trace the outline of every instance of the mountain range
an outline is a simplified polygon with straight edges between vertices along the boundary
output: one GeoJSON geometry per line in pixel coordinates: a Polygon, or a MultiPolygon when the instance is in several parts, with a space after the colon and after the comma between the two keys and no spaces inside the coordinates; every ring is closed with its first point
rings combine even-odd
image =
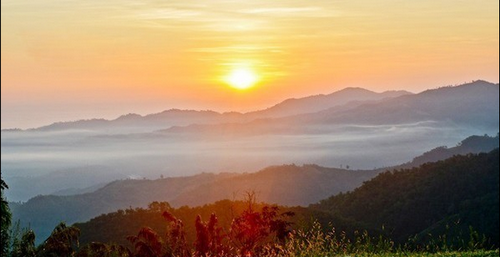
{"type": "MultiPolygon", "coordinates": [[[[123,115],[113,120],[99,119],[82,120],[67,122],[57,122],[46,126],[30,129],[30,131],[41,131],[88,130],[114,134],[119,133],[143,133],[161,130],[168,132],[211,132],[230,127],[232,131],[244,132],[249,129],[259,134],[267,130],[271,131],[277,127],[305,126],[314,127],[322,125],[353,125],[401,124],[428,121],[450,122],[459,125],[469,125],[473,124],[487,128],[492,127],[498,127],[499,117],[491,115],[499,111],[499,85],[484,81],[478,80],[473,82],[457,86],[452,86],[429,90],[416,94],[405,91],[389,91],[378,93],[360,88],[348,88],[326,95],[318,95],[301,98],[288,99],[267,109],[245,113],[232,112],[220,113],[208,110],[204,111],[171,109],[158,113],[142,116],[138,114],[129,114],[123,115]]],[[[1,132],[18,132],[23,130],[5,129],[1,132]]]]}
{"type": "Polygon", "coordinates": [[[241,122],[248,122],[256,119],[265,118],[277,118],[301,114],[312,113],[331,108],[343,106],[344,109],[351,108],[367,102],[372,102],[411,94],[410,92],[404,91],[389,91],[378,93],[368,90],[360,88],[346,88],[327,95],[318,95],[300,98],[296,98],[288,99],[269,108],[262,110],[245,113],[232,112],[220,113],[208,110],[203,111],[172,109],[158,113],[141,116],[142,115],[132,113],[124,115],[112,120],[98,119],[81,120],[66,122],[58,122],[48,125],[32,129],[30,130],[39,131],[84,130],[106,132],[106,133],[127,132],[145,132],[168,128],[172,126],[185,126],[193,124],[209,124],[241,122]]]}
{"type": "Polygon", "coordinates": [[[332,131],[332,126],[344,125],[345,126],[354,125],[358,126],[412,124],[426,122],[433,122],[455,126],[473,126],[482,128],[486,130],[498,128],[499,124],[499,95],[499,85],[480,80],[454,87],[446,87],[430,90],[417,94],[403,94],[396,97],[388,98],[378,101],[358,102],[325,109],[312,113],[291,115],[286,117],[267,119],[259,119],[244,123],[210,124],[194,124],[187,126],[175,126],[162,131],[166,133],[199,133],[219,134],[222,130],[225,134],[252,134],[275,133],[318,133],[332,131]]]}

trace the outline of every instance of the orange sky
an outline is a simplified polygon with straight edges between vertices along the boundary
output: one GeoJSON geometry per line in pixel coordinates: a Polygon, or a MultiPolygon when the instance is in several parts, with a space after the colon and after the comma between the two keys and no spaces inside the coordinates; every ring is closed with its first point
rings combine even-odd
{"type": "Polygon", "coordinates": [[[208,1],[181,0],[157,1],[107,0],[66,1],[58,0],[1,0],[1,84],[2,128],[39,126],[56,121],[90,118],[112,118],[130,112],[145,114],[175,108],[247,111],[267,107],[287,98],[332,92],[352,85],[378,91],[401,89],[417,92],[427,89],[479,79],[499,82],[499,0],[460,1],[442,0],[403,1],[399,0],[366,1],[298,0],[250,1],[218,0],[208,1]],[[261,79],[252,89],[242,91],[229,87],[222,79],[237,65],[251,67],[261,79]]]}

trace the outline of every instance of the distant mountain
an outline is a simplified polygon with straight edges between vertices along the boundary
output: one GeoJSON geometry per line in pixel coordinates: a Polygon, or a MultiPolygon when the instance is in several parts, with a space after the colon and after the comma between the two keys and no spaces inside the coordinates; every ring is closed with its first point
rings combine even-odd
{"type": "Polygon", "coordinates": [[[413,169],[382,173],[350,193],[333,196],[310,207],[320,210],[328,211],[332,214],[347,218],[364,225],[365,229],[378,230],[384,227],[397,241],[403,242],[413,235],[417,235],[417,241],[426,241],[428,234],[441,235],[448,233],[448,240],[454,240],[454,235],[468,235],[471,227],[481,235],[485,235],[491,244],[499,244],[499,152],[498,148],[487,154],[483,153],[478,155],[456,156],[446,160],[433,163],[429,163],[413,169]]]}
{"type": "Polygon", "coordinates": [[[15,177],[11,177],[7,179],[10,188],[7,192],[8,198],[11,201],[17,201],[21,199],[28,199],[36,195],[32,192],[37,192],[44,195],[50,194],[63,195],[69,195],[75,192],[95,191],[97,189],[112,181],[125,177],[116,170],[105,166],[92,165],[78,168],[73,168],[61,170],[38,176],[24,177],[19,176],[15,177]]]}
{"type": "Polygon", "coordinates": [[[124,133],[147,132],[170,127],[175,125],[178,126],[184,126],[195,123],[207,124],[231,121],[237,121],[241,120],[242,114],[238,113],[220,113],[212,111],[202,111],[188,110],[171,109],[162,112],[143,116],[136,114],[132,114],[123,115],[113,120],[99,119],[82,120],[66,122],[59,122],[33,129],[36,131],[48,131],[71,130],[88,130],[99,131],[107,133],[124,133]]]}
{"type": "Polygon", "coordinates": [[[288,99],[278,104],[264,110],[246,113],[246,115],[252,116],[256,118],[276,118],[308,113],[312,113],[351,103],[356,103],[353,105],[358,105],[363,102],[376,101],[384,99],[393,98],[405,95],[411,95],[412,93],[403,90],[397,91],[389,91],[378,93],[361,88],[345,88],[345,89],[326,95],[318,95],[301,98],[296,98],[288,99]]]}
{"type": "Polygon", "coordinates": [[[408,168],[417,167],[425,163],[434,162],[450,158],[456,155],[462,155],[482,153],[489,152],[499,147],[499,137],[498,133],[496,137],[491,137],[487,135],[481,136],[471,136],[467,138],[460,142],[457,146],[449,148],[445,146],[438,147],[430,151],[426,152],[420,156],[414,158],[411,162],[398,166],[393,168],[408,168]]]}
{"type": "Polygon", "coordinates": [[[443,121],[458,124],[465,126],[495,128],[499,128],[499,85],[483,81],[476,81],[471,83],[453,87],[446,87],[425,91],[419,94],[402,96],[377,103],[363,105],[345,112],[338,113],[333,110],[328,110],[306,117],[306,120],[318,124],[393,124],[410,123],[426,121],[443,121]]]}
{"type": "MultiPolygon", "coordinates": [[[[123,133],[148,132],[168,128],[172,126],[186,126],[192,124],[210,124],[223,123],[246,122],[262,118],[275,118],[315,112],[339,106],[344,106],[343,109],[355,107],[364,102],[370,102],[411,94],[406,91],[388,91],[381,93],[374,92],[360,88],[348,88],[326,95],[318,95],[295,99],[288,99],[274,106],[264,110],[256,111],[243,114],[236,112],[219,113],[214,111],[201,111],[172,109],[157,113],[143,116],[131,113],[119,117],[113,120],[99,119],[93,119],[64,122],[58,122],[30,130],[35,131],[87,130],[94,131],[99,131],[109,133],[123,133]]],[[[18,129],[7,129],[2,131],[6,132],[13,131],[21,131],[18,129]]]]}
{"type": "Polygon", "coordinates": [[[122,180],[113,182],[93,192],[74,196],[59,196],[51,195],[35,197],[23,204],[17,204],[11,207],[15,220],[19,219],[25,224],[30,224],[31,228],[35,230],[41,239],[49,235],[52,228],[62,220],[71,223],[85,221],[101,214],[131,207],[145,207],[152,201],[166,201],[177,207],[182,205],[197,206],[225,199],[240,199],[246,191],[256,191],[259,201],[292,205],[305,205],[316,202],[328,196],[348,191],[360,186],[362,182],[374,177],[379,171],[352,171],[309,165],[300,166],[292,165],[270,167],[256,173],[246,174],[234,174],[228,173],[216,174],[202,174],[189,177],[171,178],[155,180],[122,180]]]}
{"type": "Polygon", "coordinates": [[[79,195],[89,193],[96,191],[101,188],[107,185],[109,183],[104,182],[103,183],[99,183],[88,187],[80,188],[68,188],[56,191],[52,193],[52,195],[61,196],[79,195]]]}
{"type": "Polygon", "coordinates": [[[197,206],[225,199],[231,199],[248,191],[256,191],[259,200],[268,203],[273,203],[291,206],[300,205],[304,206],[317,201],[330,195],[349,191],[359,186],[365,181],[375,176],[379,171],[352,171],[341,169],[327,168],[316,165],[305,165],[301,166],[291,165],[285,165],[270,167],[255,173],[244,174],[237,176],[204,184],[192,190],[184,192],[170,202],[174,206],[179,206],[184,205],[197,206]]]}
{"type": "Polygon", "coordinates": [[[37,196],[22,204],[13,204],[11,207],[13,215],[13,220],[21,220],[23,225],[29,225],[33,230],[37,232],[37,240],[44,240],[50,233],[52,228],[61,221],[65,221],[68,223],[87,220],[98,215],[130,207],[139,207],[144,206],[153,201],[171,201],[183,192],[191,190],[201,184],[210,183],[211,181],[233,176],[234,174],[201,174],[196,176],[176,178],[170,178],[155,180],[131,180],[131,179],[115,181],[93,192],[79,195],[67,196],[45,195],[47,196],[37,196]]]}
{"type": "Polygon", "coordinates": [[[173,133],[220,134],[219,131],[224,131],[224,135],[252,134],[311,133],[332,131],[332,126],[349,126],[356,125],[360,126],[369,125],[414,124],[425,122],[432,122],[481,130],[497,131],[499,126],[499,85],[484,81],[477,81],[454,87],[446,87],[425,91],[418,94],[408,95],[408,94],[393,98],[389,98],[374,102],[363,103],[349,108],[332,108],[314,113],[303,114],[281,118],[260,119],[245,123],[240,123],[205,125],[192,125],[184,127],[177,126],[162,131],[166,133],[173,133]]]}
{"type": "Polygon", "coordinates": [[[67,196],[61,196],[51,195],[34,197],[25,203],[12,205],[13,220],[20,219],[24,225],[29,225],[37,234],[37,238],[41,240],[48,236],[55,225],[62,221],[69,223],[86,221],[101,214],[131,207],[145,207],[153,201],[168,202],[175,207],[186,205],[197,206],[225,199],[241,199],[246,191],[255,191],[259,200],[268,203],[277,203],[289,205],[308,205],[335,194],[352,190],[376,175],[380,171],[353,171],[322,167],[315,165],[295,166],[294,164],[270,167],[258,172],[249,174],[234,174],[230,173],[214,174],[202,174],[188,177],[172,178],[153,180],[121,180],[113,182],[93,192],[79,195],[67,196]]]}

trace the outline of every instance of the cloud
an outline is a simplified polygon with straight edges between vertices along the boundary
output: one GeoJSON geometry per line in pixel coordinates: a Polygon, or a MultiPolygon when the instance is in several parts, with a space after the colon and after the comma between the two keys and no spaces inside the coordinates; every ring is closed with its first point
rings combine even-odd
{"type": "Polygon", "coordinates": [[[286,18],[295,17],[311,18],[328,17],[335,17],[340,15],[340,12],[329,8],[314,6],[307,7],[283,7],[261,8],[257,8],[246,10],[241,13],[267,15],[271,17],[288,17],[286,18]]]}
{"type": "Polygon", "coordinates": [[[191,10],[186,10],[174,8],[162,8],[158,9],[155,9],[149,10],[146,12],[141,12],[136,15],[135,18],[140,19],[157,19],[162,20],[167,19],[165,20],[172,19],[188,19],[202,16],[203,13],[199,11],[191,10]]]}
{"type": "Polygon", "coordinates": [[[207,47],[195,48],[189,49],[189,52],[210,53],[244,53],[265,52],[280,53],[284,53],[283,49],[282,47],[274,46],[268,46],[248,45],[234,45],[230,46],[212,47],[207,47]]]}

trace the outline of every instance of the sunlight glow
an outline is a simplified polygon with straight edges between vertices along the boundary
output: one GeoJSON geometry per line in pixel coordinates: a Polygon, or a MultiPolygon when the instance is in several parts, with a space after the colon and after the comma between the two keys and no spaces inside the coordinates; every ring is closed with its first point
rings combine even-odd
{"type": "Polygon", "coordinates": [[[259,78],[255,73],[254,71],[249,68],[243,67],[238,67],[231,70],[231,71],[229,75],[224,79],[226,83],[228,83],[231,87],[242,90],[247,89],[255,85],[255,84],[259,79],[259,78]]]}

